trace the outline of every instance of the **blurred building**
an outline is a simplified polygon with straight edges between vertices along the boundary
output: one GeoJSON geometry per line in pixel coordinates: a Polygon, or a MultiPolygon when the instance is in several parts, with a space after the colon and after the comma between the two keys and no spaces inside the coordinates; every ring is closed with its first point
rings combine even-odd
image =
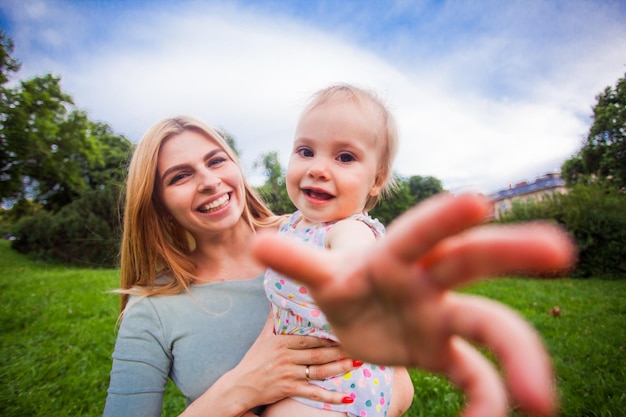
{"type": "Polygon", "coordinates": [[[549,173],[536,179],[532,182],[523,181],[514,185],[510,184],[508,188],[497,192],[489,196],[493,204],[493,218],[497,220],[503,214],[512,208],[514,202],[527,203],[531,203],[535,201],[541,201],[546,195],[550,195],[556,193],[567,193],[565,182],[561,177],[559,173],[549,173]]]}

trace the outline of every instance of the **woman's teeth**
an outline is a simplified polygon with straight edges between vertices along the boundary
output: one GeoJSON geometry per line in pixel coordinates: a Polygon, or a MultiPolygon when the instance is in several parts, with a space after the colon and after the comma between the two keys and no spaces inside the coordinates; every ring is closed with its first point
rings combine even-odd
{"type": "Polygon", "coordinates": [[[230,199],[229,194],[226,194],[214,201],[209,204],[203,206],[198,210],[201,212],[206,213],[218,210],[219,209],[225,205],[229,200],[230,199]]]}

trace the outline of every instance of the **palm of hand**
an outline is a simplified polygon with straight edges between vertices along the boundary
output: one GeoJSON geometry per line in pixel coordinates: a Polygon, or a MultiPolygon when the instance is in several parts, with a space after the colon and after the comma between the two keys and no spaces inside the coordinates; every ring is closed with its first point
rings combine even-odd
{"type": "Polygon", "coordinates": [[[396,259],[385,259],[373,249],[365,251],[332,253],[328,252],[320,253],[326,260],[317,264],[324,268],[326,272],[318,271],[318,277],[326,275],[329,279],[319,279],[326,284],[311,289],[311,293],[325,313],[343,347],[355,357],[368,362],[389,365],[417,366],[436,372],[443,372],[449,355],[451,332],[448,322],[450,294],[424,279],[425,272],[417,265],[403,264],[396,259]]]}

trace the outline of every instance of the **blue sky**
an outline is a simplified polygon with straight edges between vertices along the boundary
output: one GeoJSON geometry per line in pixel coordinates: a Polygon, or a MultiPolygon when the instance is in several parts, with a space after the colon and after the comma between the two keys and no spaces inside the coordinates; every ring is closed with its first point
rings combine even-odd
{"type": "Polygon", "coordinates": [[[441,179],[448,190],[491,193],[523,180],[530,180],[556,169],[579,148],[589,126],[596,95],[626,74],[626,3],[622,1],[557,0],[459,1],[400,0],[394,1],[279,1],[275,0],[191,1],[0,0],[0,27],[16,42],[13,56],[23,63],[15,81],[49,73],[62,77],[62,88],[95,120],[103,121],[135,142],[159,118],[190,113],[232,133],[243,151],[242,158],[253,184],[261,181],[252,164],[265,150],[277,151],[286,166],[296,120],[309,94],[333,82],[350,82],[379,91],[399,121],[401,148],[394,168],[402,175],[431,175],[441,179]]]}

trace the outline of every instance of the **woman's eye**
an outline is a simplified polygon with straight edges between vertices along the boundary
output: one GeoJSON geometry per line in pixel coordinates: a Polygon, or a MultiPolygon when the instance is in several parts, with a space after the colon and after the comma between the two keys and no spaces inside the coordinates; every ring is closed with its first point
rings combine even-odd
{"type": "Polygon", "coordinates": [[[297,150],[296,153],[303,157],[313,157],[314,155],[312,150],[308,148],[301,148],[297,150]]]}
{"type": "Polygon", "coordinates": [[[209,160],[207,166],[212,167],[220,164],[226,161],[227,159],[223,157],[216,157],[209,160]]]}
{"type": "Polygon", "coordinates": [[[168,185],[172,185],[175,184],[188,176],[188,174],[186,173],[179,173],[173,176],[172,176],[168,182],[168,185]]]}
{"type": "Polygon", "coordinates": [[[354,156],[348,153],[343,153],[338,156],[338,160],[341,162],[346,163],[351,162],[355,160],[354,156]]]}

